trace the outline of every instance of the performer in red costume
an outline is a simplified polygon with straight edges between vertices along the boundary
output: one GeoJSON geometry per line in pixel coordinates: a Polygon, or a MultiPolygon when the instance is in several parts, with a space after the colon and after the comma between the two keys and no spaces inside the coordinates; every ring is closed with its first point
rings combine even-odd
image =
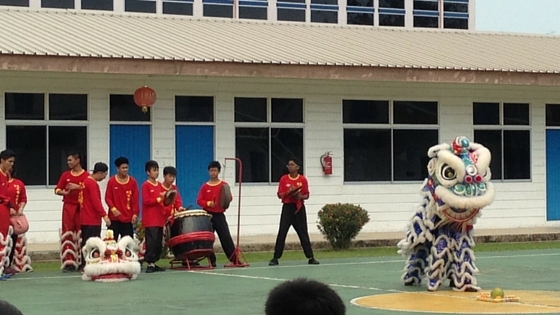
{"type": "Polygon", "coordinates": [[[137,220],[139,213],[139,194],[138,183],[133,177],[128,174],[129,166],[129,160],[125,157],[118,157],[114,163],[118,170],[117,174],[109,179],[106,189],[105,198],[106,203],[109,208],[109,217],[111,221],[110,229],[113,230],[114,239],[118,241],[119,237],[128,236],[133,237],[133,225],[137,220]]]}
{"type": "Polygon", "coordinates": [[[61,242],[61,268],[63,272],[76,271],[79,265],[81,258],[80,238],[81,233],[80,210],[83,200],[83,194],[82,190],[84,181],[90,174],[81,167],[81,157],[79,153],[72,153],[67,156],[67,163],[70,169],[62,174],[55,188],[55,194],[63,196],[62,223],[61,234],[60,238],[61,242]]]}
{"type": "MultiPolygon", "coordinates": [[[[231,262],[235,262],[238,260],[234,256],[235,247],[233,242],[225,215],[225,209],[220,206],[219,198],[222,187],[225,182],[218,178],[221,170],[221,164],[217,161],[211,161],[208,166],[208,172],[210,177],[209,181],[203,184],[199,191],[197,199],[197,204],[210,214],[212,215],[211,221],[214,229],[218,235],[220,242],[225,254],[231,262]]],[[[216,267],[216,257],[213,253],[210,260],[213,267],[216,267]]]]}
{"type": "Polygon", "coordinates": [[[14,206],[9,197],[8,189],[9,173],[12,169],[15,162],[15,153],[11,150],[5,150],[0,153],[0,280],[6,279],[5,278],[4,268],[8,266],[9,260],[9,254],[12,248],[12,244],[11,235],[12,231],[10,219],[11,215],[15,215],[17,211],[14,206]]]}
{"type": "MultiPolygon", "coordinates": [[[[19,272],[32,271],[31,262],[30,258],[27,254],[27,242],[24,234],[18,235],[14,233],[12,235],[12,241],[13,247],[10,253],[9,266],[5,271],[6,274],[14,274],[19,272]]],[[[15,177],[15,171],[13,168],[9,174],[8,191],[9,197],[16,210],[16,215],[22,215],[27,202],[27,197],[26,188],[23,182],[15,177]]]]}
{"type": "Polygon", "coordinates": [[[289,159],[287,166],[289,173],[282,176],[279,182],[277,194],[278,198],[281,199],[283,204],[278,234],[276,240],[274,256],[268,265],[274,266],[279,264],[278,260],[282,256],[285,245],[285,240],[290,227],[293,226],[300,240],[301,245],[308,260],[308,263],[315,265],[320,263],[314,257],[309,238],[308,231],[306,211],[304,203],[309,197],[309,191],[308,182],[305,176],[299,174],[300,162],[296,159],[289,159]]]}
{"type": "Polygon", "coordinates": [[[167,206],[166,208],[166,212],[170,213],[170,220],[176,211],[183,211],[185,210],[182,205],[182,199],[179,192],[178,187],[174,184],[177,175],[177,171],[175,167],[170,166],[166,166],[163,170],[164,178],[162,185],[165,191],[173,190],[176,191],[176,194],[174,203],[167,206]]]}

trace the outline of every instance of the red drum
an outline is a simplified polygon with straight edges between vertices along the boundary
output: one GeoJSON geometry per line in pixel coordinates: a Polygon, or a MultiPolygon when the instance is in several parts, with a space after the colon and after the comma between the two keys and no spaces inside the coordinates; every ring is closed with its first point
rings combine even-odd
{"type": "Polygon", "coordinates": [[[213,253],[213,245],[215,237],[211,221],[212,216],[203,210],[189,210],[175,213],[173,223],[169,228],[169,239],[166,243],[172,251],[176,259],[183,260],[194,260],[206,257],[213,253]]]}

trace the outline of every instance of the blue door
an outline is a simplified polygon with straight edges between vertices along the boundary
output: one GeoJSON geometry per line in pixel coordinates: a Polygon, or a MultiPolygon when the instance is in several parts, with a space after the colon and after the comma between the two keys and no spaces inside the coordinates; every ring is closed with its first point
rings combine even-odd
{"type": "MultiPolygon", "coordinates": [[[[109,163],[110,169],[110,176],[115,175],[117,171],[113,161],[120,156],[128,157],[129,161],[129,174],[137,180],[140,189],[142,184],[147,178],[145,170],[145,163],[151,159],[151,126],[147,125],[110,125],[110,159],[109,163]]],[[[141,204],[141,195],[140,197],[140,206],[141,204]]]]}
{"type": "Polygon", "coordinates": [[[546,173],[547,205],[547,220],[560,220],[560,130],[546,130],[546,173]]]}
{"type": "Polygon", "coordinates": [[[200,186],[208,180],[207,166],[214,158],[214,126],[176,126],[176,166],[178,174],[176,183],[182,198],[184,207],[192,205],[191,209],[201,209],[196,203],[196,199],[200,186]]]}

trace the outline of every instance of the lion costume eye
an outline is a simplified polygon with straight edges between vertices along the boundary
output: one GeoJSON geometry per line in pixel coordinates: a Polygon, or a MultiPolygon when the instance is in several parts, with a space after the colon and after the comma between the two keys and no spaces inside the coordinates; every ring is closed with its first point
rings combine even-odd
{"type": "Polygon", "coordinates": [[[452,180],[456,178],[457,176],[457,174],[455,170],[450,166],[446,164],[444,164],[441,169],[441,175],[443,179],[448,180],[452,180]]]}

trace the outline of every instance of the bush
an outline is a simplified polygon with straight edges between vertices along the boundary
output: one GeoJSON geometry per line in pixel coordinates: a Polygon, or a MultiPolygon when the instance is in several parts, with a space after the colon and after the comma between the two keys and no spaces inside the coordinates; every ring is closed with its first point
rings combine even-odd
{"type": "Polygon", "coordinates": [[[351,242],[359,233],[363,227],[369,220],[369,216],[366,210],[365,210],[358,205],[348,204],[339,204],[326,204],[318,213],[319,222],[317,226],[319,230],[330,243],[335,250],[350,248],[351,242]]]}

